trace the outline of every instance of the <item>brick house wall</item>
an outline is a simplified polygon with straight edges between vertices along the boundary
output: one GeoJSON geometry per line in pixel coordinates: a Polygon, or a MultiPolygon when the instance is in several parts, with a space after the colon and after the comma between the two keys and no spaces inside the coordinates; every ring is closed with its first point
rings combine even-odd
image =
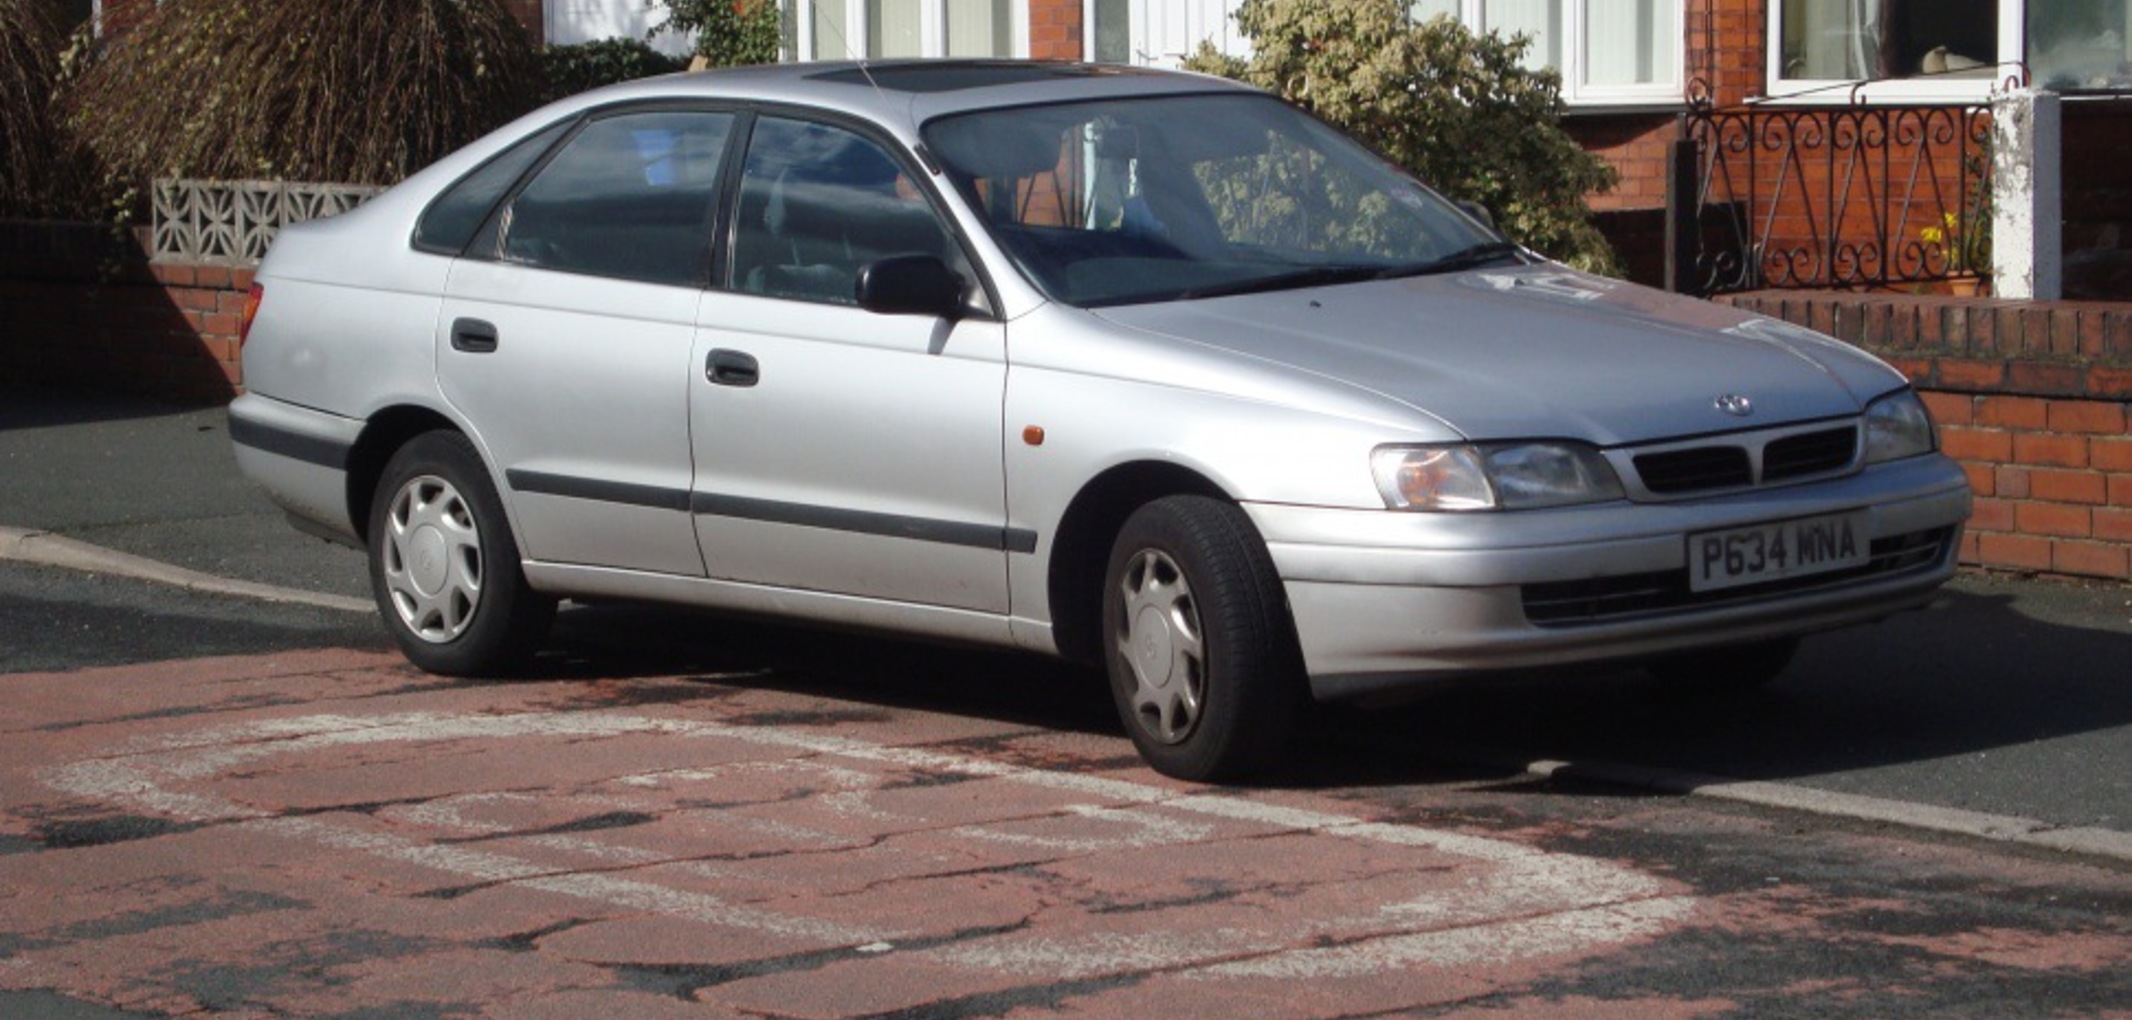
{"type": "Polygon", "coordinates": [[[1028,0],[1030,57],[1036,59],[1080,60],[1083,55],[1083,10],[1081,0],[1028,0]]]}

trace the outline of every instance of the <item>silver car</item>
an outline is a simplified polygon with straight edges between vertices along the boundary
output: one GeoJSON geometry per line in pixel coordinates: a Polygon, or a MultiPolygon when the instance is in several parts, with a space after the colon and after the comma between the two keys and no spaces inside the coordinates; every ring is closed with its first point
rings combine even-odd
{"type": "Polygon", "coordinates": [[[1005,62],[789,65],[675,76],[607,88],[548,106],[435,164],[352,213],[287,229],[259,271],[231,430],[241,466],[308,530],[366,547],[380,613],[410,661],[444,675],[507,672],[537,650],[560,598],[646,599],[1013,648],[1105,665],[1127,730],[1153,768],[1191,780],[1235,777],[1272,762],[1309,701],[1353,698],[1453,675],[1601,661],[1640,662],[1711,685],[1756,685],[1781,672],[1800,636],[1920,606],[1952,573],[1970,492],[1903,377],[1871,356],[1807,330],[1550,264],[1327,126],[1263,93],[1205,77],[1116,67],[1005,62]]]}

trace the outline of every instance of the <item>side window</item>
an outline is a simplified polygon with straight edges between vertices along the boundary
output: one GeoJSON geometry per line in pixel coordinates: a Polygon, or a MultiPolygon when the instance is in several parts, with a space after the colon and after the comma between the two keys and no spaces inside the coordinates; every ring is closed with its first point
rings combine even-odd
{"type": "Polygon", "coordinates": [[[509,187],[548,150],[573,122],[564,120],[518,143],[453,184],[429,206],[416,226],[414,247],[437,254],[457,255],[463,252],[509,187]]]}
{"type": "Polygon", "coordinates": [[[660,283],[695,284],[703,279],[722,160],[733,121],[732,114],[694,111],[655,111],[612,116],[589,123],[523,188],[495,222],[493,238],[484,238],[482,256],[553,270],[660,283]]]}
{"type": "Polygon", "coordinates": [[[922,254],[941,258],[968,282],[976,278],[937,213],[901,163],[876,142],[852,132],[827,125],[764,117],[755,124],[742,174],[741,199],[734,234],[731,288],[751,294],[853,305],[859,271],[869,263],[888,256],[922,254]]]}

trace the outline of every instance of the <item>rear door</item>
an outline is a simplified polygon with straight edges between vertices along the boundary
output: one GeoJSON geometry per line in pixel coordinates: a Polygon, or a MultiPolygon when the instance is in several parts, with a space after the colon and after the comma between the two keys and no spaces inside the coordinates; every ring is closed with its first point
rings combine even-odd
{"type": "Polygon", "coordinates": [[[452,271],[437,336],[439,382],[502,473],[527,559],[701,576],[703,569],[688,509],[692,471],[688,403],[696,315],[708,263],[711,217],[735,116],[721,111],[640,108],[587,121],[493,217],[452,271]]]}

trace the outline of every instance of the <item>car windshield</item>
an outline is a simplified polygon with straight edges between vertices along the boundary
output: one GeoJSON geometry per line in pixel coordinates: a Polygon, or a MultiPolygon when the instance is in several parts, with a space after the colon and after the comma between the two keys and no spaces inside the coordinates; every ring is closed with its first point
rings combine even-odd
{"type": "Polygon", "coordinates": [[[1026,276],[1053,299],[1083,307],[1187,299],[1462,269],[1518,257],[1518,251],[1433,192],[1332,128],[1270,97],[1231,94],[1169,96],[998,109],[940,118],[925,125],[926,143],[1026,276]]]}

